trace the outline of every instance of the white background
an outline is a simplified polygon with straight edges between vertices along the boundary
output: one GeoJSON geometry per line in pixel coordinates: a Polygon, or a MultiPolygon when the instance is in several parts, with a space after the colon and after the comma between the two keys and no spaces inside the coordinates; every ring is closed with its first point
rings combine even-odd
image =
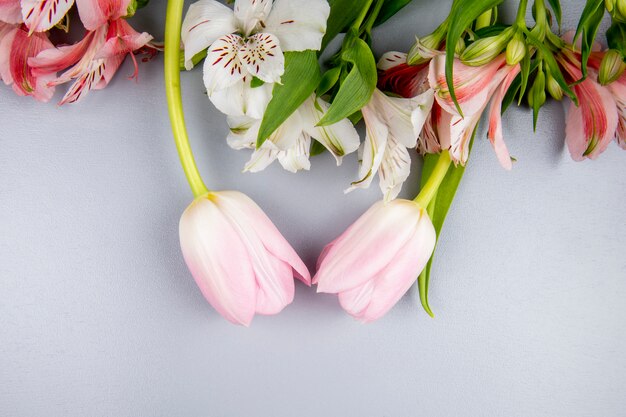
{"type": "MultiPolygon", "coordinates": [[[[430,297],[437,318],[431,319],[420,309],[417,291],[413,288],[385,318],[369,326],[356,322],[341,310],[335,298],[298,284],[295,302],[277,317],[257,317],[249,329],[229,325],[205,302],[185,266],[178,246],[178,219],[191,200],[170,134],[162,83],[162,56],[148,64],[141,64],[138,84],[125,78],[133,71],[127,61],[107,90],[91,94],[80,104],[60,108],[13,95],[9,88],[1,88],[0,185],[0,415],[10,417],[125,416],[360,416],[592,416],[615,417],[626,415],[626,153],[613,145],[596,162],[573,163],[563,146],[564,116],[560,103],[550,103],[541,113],[536,134],[532,134],[532,117],[528,108],[512,108],[504,118],[505,139],[517,161],[512,172],[502,171],[482,131],[444,230],[434,266],[430,297]]],[[[320,249],[380,197],[377,187],[345,196],[342,191],[356,176],[356,157],[349,157],[339,169],[328,154],[313,159],[311,172],[294,175],[274,166],[259,174],[240,174],[249,153],[229,149],[225,143],[226,121],[207,101],[199,69],[183,74],[185,108],[196,157],[210,188],[242,190],[257,200],[312,269],[320,249]]],[[[407,50],[415,36],[429,33],[446,15],[450,2],[417,0],[375,33],[375,51],[407,50]]],[[[133,21],[136,27],[162,36],[165,2],[155,0],[133,21]]],[[[565,2],[565,27],[574,27],[584,1],[565,2]]],[[[414,196],[420,170],[418,161],[403,196],[414,196]]]]}

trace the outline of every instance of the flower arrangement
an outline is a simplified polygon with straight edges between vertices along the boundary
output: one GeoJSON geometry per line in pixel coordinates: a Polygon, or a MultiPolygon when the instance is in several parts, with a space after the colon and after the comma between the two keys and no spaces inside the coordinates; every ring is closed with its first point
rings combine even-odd
{"type": "MultiPolygon", "coordinates": [[[[515,160],[507,150],[501,115],[513,104],[530,106],[535,127],[542,107],[549,100],[564,101],[567,112],[565,142],[573,160],[596,159],[613,142],[626,149],[626,0],[588,0],[575,32],[562,31],[560,0],[520,0],[514,21],[504,22],[497,13],[504,0],[454,0],[448,17],[431,34],[417,39],[408,52],[389,51],[376,60],[371,48],[373,30],[402,9],[411,0],[236,0],[229,5],[213,0],[197,0],[184,12],[184,0],[168,0],[164,55],[165,86],[174,139],[194,199],[180,219],[180,243],[184,258],[204,297],[226,320],[248,326],[256,314],[275,315],[294,300],[294,277],[322,292],[336,294],[343,309],[358,320],[370,323],[386,314],[416,281],[424,311],[433,316],[428,294],[434,251],[473,148],[481,118],[488,122],[487,138],[498,162],[506,171],[514,168],[515,160]],[[274,224],[250,198],[237,191],[218,191],[207,188],[194,161],[185,125],[180,85],[181,72],[202,65],[204,87],[213,106],[226,116],[230,131],[225,140],[234,150],[246,150],[251,156],[242,171],[257,173],[276,161],[289,172],[311,169],[311,157],[328,152],[339,163],[354,153],[360,165],[352,183],[345,186],[346,193],[369,187],[377,175],[382,198],[322,250],[313,276],[274,224]],[[405,182],[413,180],[411,157],[422,156],[421,191],[411,200],[397,198],[405,182]],[[608,13],[611,20],[604,50],[596,40],[601,22],[608,13]],[[332,40],[342,34],[339,46],[329,51],[332,40]],[[364,138],[359,134],[358,125],[364,126],[364,138]]],[[[148,34],[135,32],[124,19],[144,4],[138,1],[76,0],[77,11],[86,31],[82,41],[69,45],[51,43],[49,31],[65,31],[72,2],[0,1],[0,76],[19,94],[49,101],[55,85],[74,81],[60,103],[75,102],[89,90],[105,87],[126,55],[162,49],[148,34]]]]}

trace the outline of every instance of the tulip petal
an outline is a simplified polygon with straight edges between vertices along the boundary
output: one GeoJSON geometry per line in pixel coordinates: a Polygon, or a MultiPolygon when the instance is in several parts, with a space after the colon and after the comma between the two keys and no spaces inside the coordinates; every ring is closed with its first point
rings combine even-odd
{"type": "Polygon", "coordinates": [[[413,234],[406,244],[398,252],[396,256],[374,279],[355,289],[339,294],[339,300],[341,305],[347,312],[363,322],[370,322],[378,319],[388,312],[410,288],[426,265],[432,254],[436,240],[436,233],[430,219],[424,210],[420,209],[418,225],[413,230],[413,234]]]}
{"type": "Polygon", "coordinates": [[[253,268],[247,250],[238,233],[216,204],[204,197],[195,200],[183,213],[180,223],[180,240],[182,252],[190,271],[204,296],[217,311],[228,320],[236,324],[249,325],[255,313],[257,288],[253,268]]]}
{"type": "Polygon", "coordinates": [[[189,71],[193,66],[192,59],[195,55],[211,46],[218,38],[237,32],[237,27],[233,11],[228,7],[214,0],[199,0],[190,5],[186,15],[182,24],[181,38],[184,45],[184,50],[185,68],[189,71]]]}
{"type": "Polygon", "coordinates": [[[377,202],[337,239],[328,250],[320,264],[315,279],[318,283],[317,292],[338,293],[358,287],[373,278],[391,262],[401,248],[405,246],[413,234],[417,223],[420,219],[420,208],[416,203],[406,200],[395,200],[389,203],[377,202]]]}
{"type": "Polygon", "coordinates": [[[259,206],[245,194],[234,191],[221,191],[219,195],[220,206],[237,218],[243,218],[247,219],[249,227],[255,231],[262,241],[266,249],[279,259],[287,263],[292,267],[296,277],[309,286],[311,282],[310,274],[305,265],[295,251],[289,244],[276,227],[259,206]]]}
{"type": "Polygon", "coordinates": [[[266,31],[277,36],[280,42],[281,48],[285,51],[319,50],[321,47],[321,42],[326,30],[326,23],[330,12],[330,8],[327,1],[323,0],[276,0],[266,22],[266,31]]]}

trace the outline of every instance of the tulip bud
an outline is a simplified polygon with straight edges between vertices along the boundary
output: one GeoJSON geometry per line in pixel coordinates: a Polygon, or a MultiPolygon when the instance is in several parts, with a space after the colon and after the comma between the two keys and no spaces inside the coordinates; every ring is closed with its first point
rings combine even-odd
{"type": "Polygon", "coordinates": [[[522,60],[526,54],[526,45],[524,37],[520,31],[516,31],[506,48],[506,61],[508,65],[514,65],[522,61],[522,60]]]}
{"type": "Polygon", "coordinates": [[[318,284],[317,292],[338,294],[340,305],[352,316],[363,322],[371,322],[381,317],[391,309],[413,284],[427,263],[433,252],[436,239],[436,233],[426,210],[413,201],[397,199],[388,203],[380,202],[376,203],[339,237],[325,247],[318,261],[318,271],[313,280],[318,284]]]}
{"type": "Polygon", "coordinates": [[[605,54],[601,62],[598,75],[598,81],[603,86],[611,83],[619,79],[626,69],[626,63],[624,63],[624,59],[619,51],[610,48],[605,54]]]}
{"type": "Polygon", "coordinates": [[[556,80],[548,70],[546,77],[546,88],[551,97],[558,101],[562,100],[564,94],[563,90],[556,80]]]}
{"type": "Polygon", "coordinates": [[[179,228],[182,253],[189,269],[205,298],[226,319],[236,324],[249,325],[255,314],[276,314],[292,301],[294,296],[294,275],[310,286],[310,276],[305,265],[266,215],[252,200],[242,193],[231,191],[214,192],[196,198],[182,215],[179,228]]]}
{"type": "Polygon", "coordinates": [[[481,66],[490,62],[498,56],[502,52],[513,35],[512,28],[508,28],[498,35],[480,39],[468,46],[463,52],[460,57],[461,61],[465,64],[471,66],[481,66]]]}

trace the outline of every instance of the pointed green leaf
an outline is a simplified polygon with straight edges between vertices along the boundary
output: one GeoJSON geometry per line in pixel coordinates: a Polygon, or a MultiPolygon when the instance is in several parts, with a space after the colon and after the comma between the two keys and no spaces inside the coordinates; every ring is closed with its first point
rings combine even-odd
{"type": "Polygon", "coordinates": [[[448,88],[451,96],[461,116],[462,112],[457,100],[453,84],[453,68],[455,49],[458,41],[466,30],[478,16],[490,9],[494,8],[503,2],[503,0],[454,0],[450,14],[448,18],[449,25],[446,40],[446,69],[445,69],[448,88]]]}
{"type": "Polygon", "coordinates": [[[331,88],[333,88],[338,81],[341,73],[341,67],[335,67],[326,71],[322,77],[316,92],[318,97],[323,95],[327,93],[331,88]]]}
{"type": "Polygon", "coordinates": [[[560,3],[560,0],[548,0],[548,4],[549,3],[552,10],[555,18],[557,22],[559,29],[561,28],[562,16],[562,11],[560,3]]]}
{"type": "Polygon", "coordinates": [[[266,109],[257,137],[257,148],[261,146],[266,139],[312,94],[315,90],[321,78],[320,69],[315,51],[309,50],[300,52],[285,52],[285,71],[281,79],[282,84],[275,84],[273,88],[273,96],[266,109]]]}
{"type": "Polygon", "coordinates": [[[349,27],[359,14],[360,8],[356,6],[354,0],[329,0],[330,10],[330,14],[327,23],[326,33],[323,37],[321,51],[323,51],[330,42],[340,33],[344,31],[349,27]]]}
{"type": "Polygon", "coordinates": [[[377,73],[376,64],[372,52],[367,43],[358,38],[354,38],[351,46],[345,50],[342,55],[343,60],[352,64],[347,76],[343,81],[330,107],[317,125],[324,126],[336,123],[358,111],[368,103],[376,86],[377,80],[377,73]]]}
{"type": "Polygon", "coordinates": [[[587,0],[587,1],[579,22],[574,39],[574,44],[578,38],[581,37],[581,53],[582,57],[581,68],[583,75],[583,79],[587,77],[587,63],[601,22],[604,15],[605,7],[604,0],[587,0]]]}

